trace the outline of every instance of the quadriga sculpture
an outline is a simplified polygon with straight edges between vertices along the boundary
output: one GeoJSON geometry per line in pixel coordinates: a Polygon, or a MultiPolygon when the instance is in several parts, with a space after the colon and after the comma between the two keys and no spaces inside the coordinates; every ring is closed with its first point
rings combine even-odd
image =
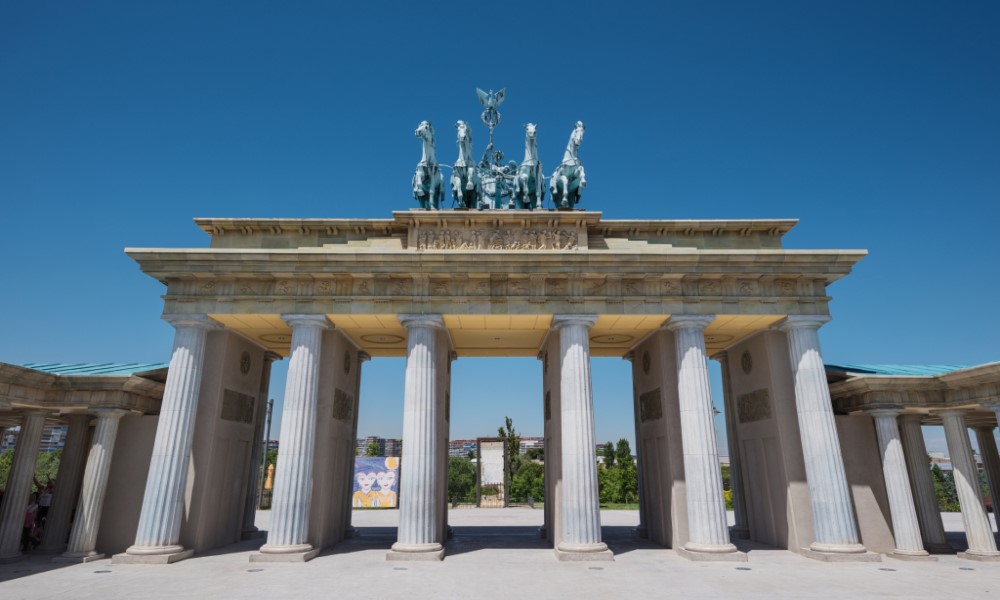
{"type": "Polygon", "coordinates": [[[544,179],[542,171],[542,163],[538,160],[537,137],[537,125],[530,123],[525,126],[526,131],[524,160],[518,168],[514,179],[513,198],[517,209],[541,209],[545,194],[544,179]]]}
{"type": "Polygon", "coordinates": [[[573,209],[579,201],[582,192],[582,188],[586,186],[586,178],[584,168],[578,157],[579,149],[583,139],[585,128],[584,123],[578,120],[570,137],[561,163],[553,174],[550,181],[550,190],[556,209],[573,209]]]}
{"type": "Polygon", "coordinates": [[[456,124],[459,155],[455,163],[450,180],[453,198],[458,207],[467,209],[478,208],[481,191],[480,179],[476,168],[476,164],[472,157],[472,133],[466,122],[459,120],[456,124]]]}
{"type": "Polygon", "coordinates": [[[415,137],[421,138],[423,142],[422,157],[413,176],[412,185],[414,197],[423,209],[438,209],[443,199],[443,179],[439,165],[436,161],[434,135],[431,123],[423,120],[415,131],[415,137]]]}

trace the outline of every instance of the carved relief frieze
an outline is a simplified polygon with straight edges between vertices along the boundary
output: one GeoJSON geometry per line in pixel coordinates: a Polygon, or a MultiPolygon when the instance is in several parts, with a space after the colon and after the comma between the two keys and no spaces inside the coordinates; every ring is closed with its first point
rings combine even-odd
{"type": "Polygon", "coordinates": [[[554,227],[527,228],[458,226],[459,227],[423,228],[416,234],[418,251],[431,250],[576,250],[578,246],[578,234],[576,230],[554,227]]]}
{"type": "Polygon", "coordinates": [[[759,389],[742,395],[737,398],[737,410],[739,423],[746,423],[763,420],[771,418],[771,407],[768,389],[759,389]]]}
{"type": "Polygon", "coordinates": [[[662,401],[660,388],[655,389],[641,394],[639,398],[640,412],[640,421],[644,423],[662,418],[662,401]]]}

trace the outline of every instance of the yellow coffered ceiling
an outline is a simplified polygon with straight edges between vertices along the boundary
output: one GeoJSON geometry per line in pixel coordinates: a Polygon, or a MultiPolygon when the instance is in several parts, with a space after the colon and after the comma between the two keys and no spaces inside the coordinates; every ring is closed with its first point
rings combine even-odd
{"type": "MultiPolygon", "coordinates": [[[[553,315],[444,315],[444,320],[458,356],[536,356],[551,325],[553,315]]],[[[367,315],[328,314],[330,322],[349,337],[362,349],[374,357],[404,356],[406,351],[406,332],[394,314],[367,315]]],[[[590,335],[592,356],[622,356],[648,335],[669,319],[669,315],[607,315],[599,315],[590,335]]],[[[283,356],[289,353],[291,330],[277,314],[212,314],[213,318],[225,326],[253,340],[264,347],[283,356]]],[[[769,327],[784,317],[780,315],[720,315],[705,329],[706,347],[709,354],[715,353],[756,332],[769,327]]]]}

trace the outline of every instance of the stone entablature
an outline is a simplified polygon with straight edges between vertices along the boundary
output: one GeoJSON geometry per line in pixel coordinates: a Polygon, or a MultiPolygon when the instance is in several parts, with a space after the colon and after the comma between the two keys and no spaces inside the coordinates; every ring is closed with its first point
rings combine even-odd
{"type": "Polygon", "coordinates": [[[927,414],[923,424],[941,424],[940,418],[933,412],[948,409],[969,409],[966,419],[970,426],[980,424],[993,425],[995,418],[991,408],[984,405],[1000,403],[1000,361],[966,369],[962,369],[939,375],[925,376],[859,375],[843,381],[830,384],[830,390],[835,412],[843,414],[881,409],[901,409],[912,413],[927,414]]]}
{"type": "Polygon", "coordinates": [[[163,383],[135,375],[58,375],[0,362],[0,425],[6,420],[15,425],[19,418],[12,412],[5,417],[4,413],[9,411],[44,410],[61,413],[83,413],[96,409],[123,409],[142,414],[158,414],[164,387],[163,383]]]}
{"type": "Polygon", "coordinates": [[[167,285],[165,313],[264,314],[299,312],[338,314],[378,314],[422,312],[469,314],[554,314],[562,312],[591,312],[601,314],[828,314],[826,286],[847,274],[866,251],[785,250],[780,247],[780,237],[794,225],[795,221],[603,221],[597,212],[402,211],[385,220],[317,219],[198,219],[196,223],[213,236],[209,249],[127,249],[145,272],[167,285]]]}
{"type": "Polygon", "coordinates": [[[392,219],[240,219],[198,218],[194,222],[212,237],[211,248],[268,248],[272,249],[321,248],[331,251],[357,251],[369,248],[421,251],[430,249],[467,250],[602,250],[622,248],[629,245],[708,249],[780,249],[782,236],[793,228],[798,220],[602,220],[600,212],[562,211],[513,212],[507,211],[420,211],[394,211],[392,219]],[[445,231],[450,239],[445,244],[445,231]]]}

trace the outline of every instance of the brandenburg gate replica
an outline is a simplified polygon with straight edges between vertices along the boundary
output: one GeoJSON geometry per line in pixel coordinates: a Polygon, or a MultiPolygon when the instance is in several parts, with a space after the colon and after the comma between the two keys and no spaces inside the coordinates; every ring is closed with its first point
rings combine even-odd
{"type": "MultiPolygon", "coordinates": [[[[828,288],[864,257],[863,250],[791,250],[781,244],[795,220],[608,220],[576,206],[587,180],[577,154],[585,128],[577,122],[563,159],[546,186],[534,149],[537,128],[527,125],[525,163],[505,166],[498,151],[472,161],[468,125],[458,122],[459,155],[449,182],[456,208],[441,207],[445,182],[435,158],[433,126],[425,121],[416,132],[425,148],[412,185],[419,207],[381,219],[195,219],[212,240],[208,248],[125,250],[146,274],[165,285],[163,318],[177,329],[164,386],[115,422],[130,441],[124,457],[112,430],[103,442],[117,448],[116,511],[102,516],[100,503],[110,475],[106,465],[86,474],[79,506],[89,503],[72,530],[70,559],[117,552],[112,562],[169,563],[237,541],[252,533],[263,411],[272,360],[289,359],[270,531],[251,561],[306,561],[351,535],[351,491],[363,364],[381,357],[406,357],[399,531],[388,560],[441,560],[449,540],[447,482],[451,362],[464,357],[534,356],[544,377],[536,408],[544,418],[546,496],[542,534],[560,560],[612,560],[601,534],[590,357],[620,357],[632,362],[632,390],[623,389],[620,410],[633,410],[640,481],[639,534],[692,560],[747,560],[730,539],[742,537],[824,561],[880,560],[882,555],[929,560],[928,545],[944,542],[940,516],[925,500],[930,479],[921,469],[920,422],[944,422],[955,447],[969,452],[964,415],[995,425],[983,376],[949,379],[924,396],[856,384],[835,402],[822,358],[819,331],[830,320],[828,288]],[[727,526],[707,362],[721,362],[737,526],[727,526]],[[98,524],[119,536],[95,549],[98,524]],[[542,208],[546,190],[557,208],[542,208]]],[[[972,558],[998,557],[979,491],[960,490],[972,558]]],[[[491,138],[501,94],[481,93],[491,138]]]]}

